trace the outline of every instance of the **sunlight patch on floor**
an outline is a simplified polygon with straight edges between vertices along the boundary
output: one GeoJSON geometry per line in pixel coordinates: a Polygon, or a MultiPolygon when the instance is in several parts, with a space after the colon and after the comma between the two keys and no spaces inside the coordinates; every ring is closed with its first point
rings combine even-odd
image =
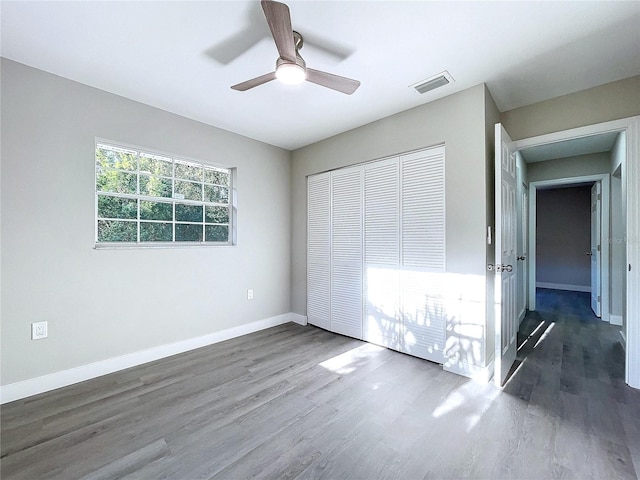
{"type": "Polygon", "coordinates": [[[544,321],[541,321],[538,325],[518,348],[518,351],[520,351],[527,343],[536,333],[538,330],[542,328],[545,323],[544,321]]]}
{"type": "Polygon", "coordinates": [[[555,323],[551,323],[549,326],[541,336],[534,346],[534,349],[537,348],[540,343],[544,341],[547,336],[554,327],[555,325],[555,323]]]}
{"type": "Polygon", "coordinates": [[[459,387],[446,397],[440,405],[433,410],[432,417],[437,418],[442,418],[450,414],[455,415],[457,418],[464,417],[466,425],[466,431],[469,432],[478,424],[484,414],[490,407],[501,391],[490,384],[470,381],[459,387]]]}
{"type": "MultiPolygon", "coordinates": [[[[541,335],[539,339],[536,342],[532,349],[533,350],[539,346],[546,338],[555,326],[555,322],[549,323],[549,325],[541,335]]],[[[504,386],[506,387],[512,379],[516,378],[520,370],[529,358],[527,354],[518,365],[515,370],[507,379],[504,386]]],[[[534,338],[535,334],[544,326],[545,322],[543,320],[527,338],[518,348],[519,353],[527,343],[534,338]]]]}
{"type": "Polygon", "coordinates": [[[319,364],[322,367],[336,374],[345,375],[353,372],[362,364],[385,349],[376,345],[366,344],[348,351],[325,361],[319,364]]]}

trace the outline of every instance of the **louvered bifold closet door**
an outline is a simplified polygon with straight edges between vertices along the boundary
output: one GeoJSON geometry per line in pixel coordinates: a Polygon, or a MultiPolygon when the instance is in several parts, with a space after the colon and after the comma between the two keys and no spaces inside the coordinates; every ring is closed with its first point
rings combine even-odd
{"type": "Polygon", "coordinates": [[[397,158],[370,163],[364,166],[364,315],[363,334],[366,341],[398,350],[399,346],[399,266],[400,256],[399,233],[399,163],[397,158]]]}
{"type": "Polygon", "coordinates": [[[331,236],[330,232],[331,224],[331,214],[330,173],[324,173],[308,177],[308,217],[307,234],[308,238],[307,259],[307,309],[308,323],[329,330],[331,326],[330,319],[330,297],[331,293],[330,286],[331,236]]]}
{"type": "Polygon", "coordinates": [[[446,314],[444,307],[445,233],[444,147],[436,147],[400,157],[401,179],[401,260],[402,267],[401,282],[401,351],[442,364],[444,357],[446,314]]]}
{"type": "Polygon", "coordinates": [[[356,338],[362,339],[362,167],[351,167],[332,172],[331,177],[332,205],[331,250],[332,254],[331,271],[331,331],[356,338]]]}

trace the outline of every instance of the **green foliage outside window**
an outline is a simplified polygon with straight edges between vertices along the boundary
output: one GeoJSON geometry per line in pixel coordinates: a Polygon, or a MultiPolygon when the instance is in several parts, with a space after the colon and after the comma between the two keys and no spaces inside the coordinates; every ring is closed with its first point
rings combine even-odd
{"type": "Polygon", "coordinates": [[[104,144],[97,144],[96,151],[97,233],[97,242],[139,243],[144,242],[229,242],[230,206],[230,171],[201,164],[104,144]]]}

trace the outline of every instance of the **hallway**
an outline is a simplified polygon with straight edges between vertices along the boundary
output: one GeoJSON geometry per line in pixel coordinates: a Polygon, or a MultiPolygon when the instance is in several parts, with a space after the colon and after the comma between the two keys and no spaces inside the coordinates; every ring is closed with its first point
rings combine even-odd
{"type": "Polygon", "coordinates": [[[548,448],[553,451],[554,462],[559,468],[563,465],[584,465],[584,471],[556,472],[560,476],[568,475],[586,478],[623,477],[640,473],[640,392],[627,386],[624,381],[624,350],[621,343],[620,328],[601,321],[590,309],[589,293],[544,289],[537,289],[537,311],[528,312],[520,327],[518,335],[519,353],[510,378],[503,391],[525,401],[529,404],[526,412],[540,417],[541,422],[551,428],[547,433],[548,448]],[[602,450],[607,451],[608,467],[603,463],[602,450]],[[606,473],[613,466],[614,470],[606,473]]]}

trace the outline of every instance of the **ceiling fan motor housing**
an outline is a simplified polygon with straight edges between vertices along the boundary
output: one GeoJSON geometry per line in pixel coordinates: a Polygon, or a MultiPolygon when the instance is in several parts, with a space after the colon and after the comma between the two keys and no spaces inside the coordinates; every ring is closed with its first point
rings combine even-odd
{"type": "Polygon", "coordinates": [[[292,62],[284,59],[282,58],[281,57],[277,59],[276,64],[276,70],[282,65],[287,64],[292,65],[296,65],[303,69],[304,70],[306,70],[306,63],[298,53],[296,56],[296,62],[292,62]]]}
{"type": "MultiPolygon", "coordinates": [[[[304,70],[306,70],[306,63],[298,51],[304,46],[303,38],[301,34],[293,30],[293,36],[295,47],[296,58],[295,65],[299,66],[304,70]]],[[[276,62],[276,71],[282,64],[292,64],[292,62],[286,59],[279,57],[276,62]]]]}
{"type": "Polygon", "coordinates": [[[297,32],[293,31],[293,36],[295,47],[296,62],[292,62],[287,57],[287,59],[279,57],[276,62],[276,77],[285,83],[290,84],[298,84],[302,82],[306,79],[306,63],[299,53],[299,49],[303,46],[303,40],[301,35],[297,32]]]}

